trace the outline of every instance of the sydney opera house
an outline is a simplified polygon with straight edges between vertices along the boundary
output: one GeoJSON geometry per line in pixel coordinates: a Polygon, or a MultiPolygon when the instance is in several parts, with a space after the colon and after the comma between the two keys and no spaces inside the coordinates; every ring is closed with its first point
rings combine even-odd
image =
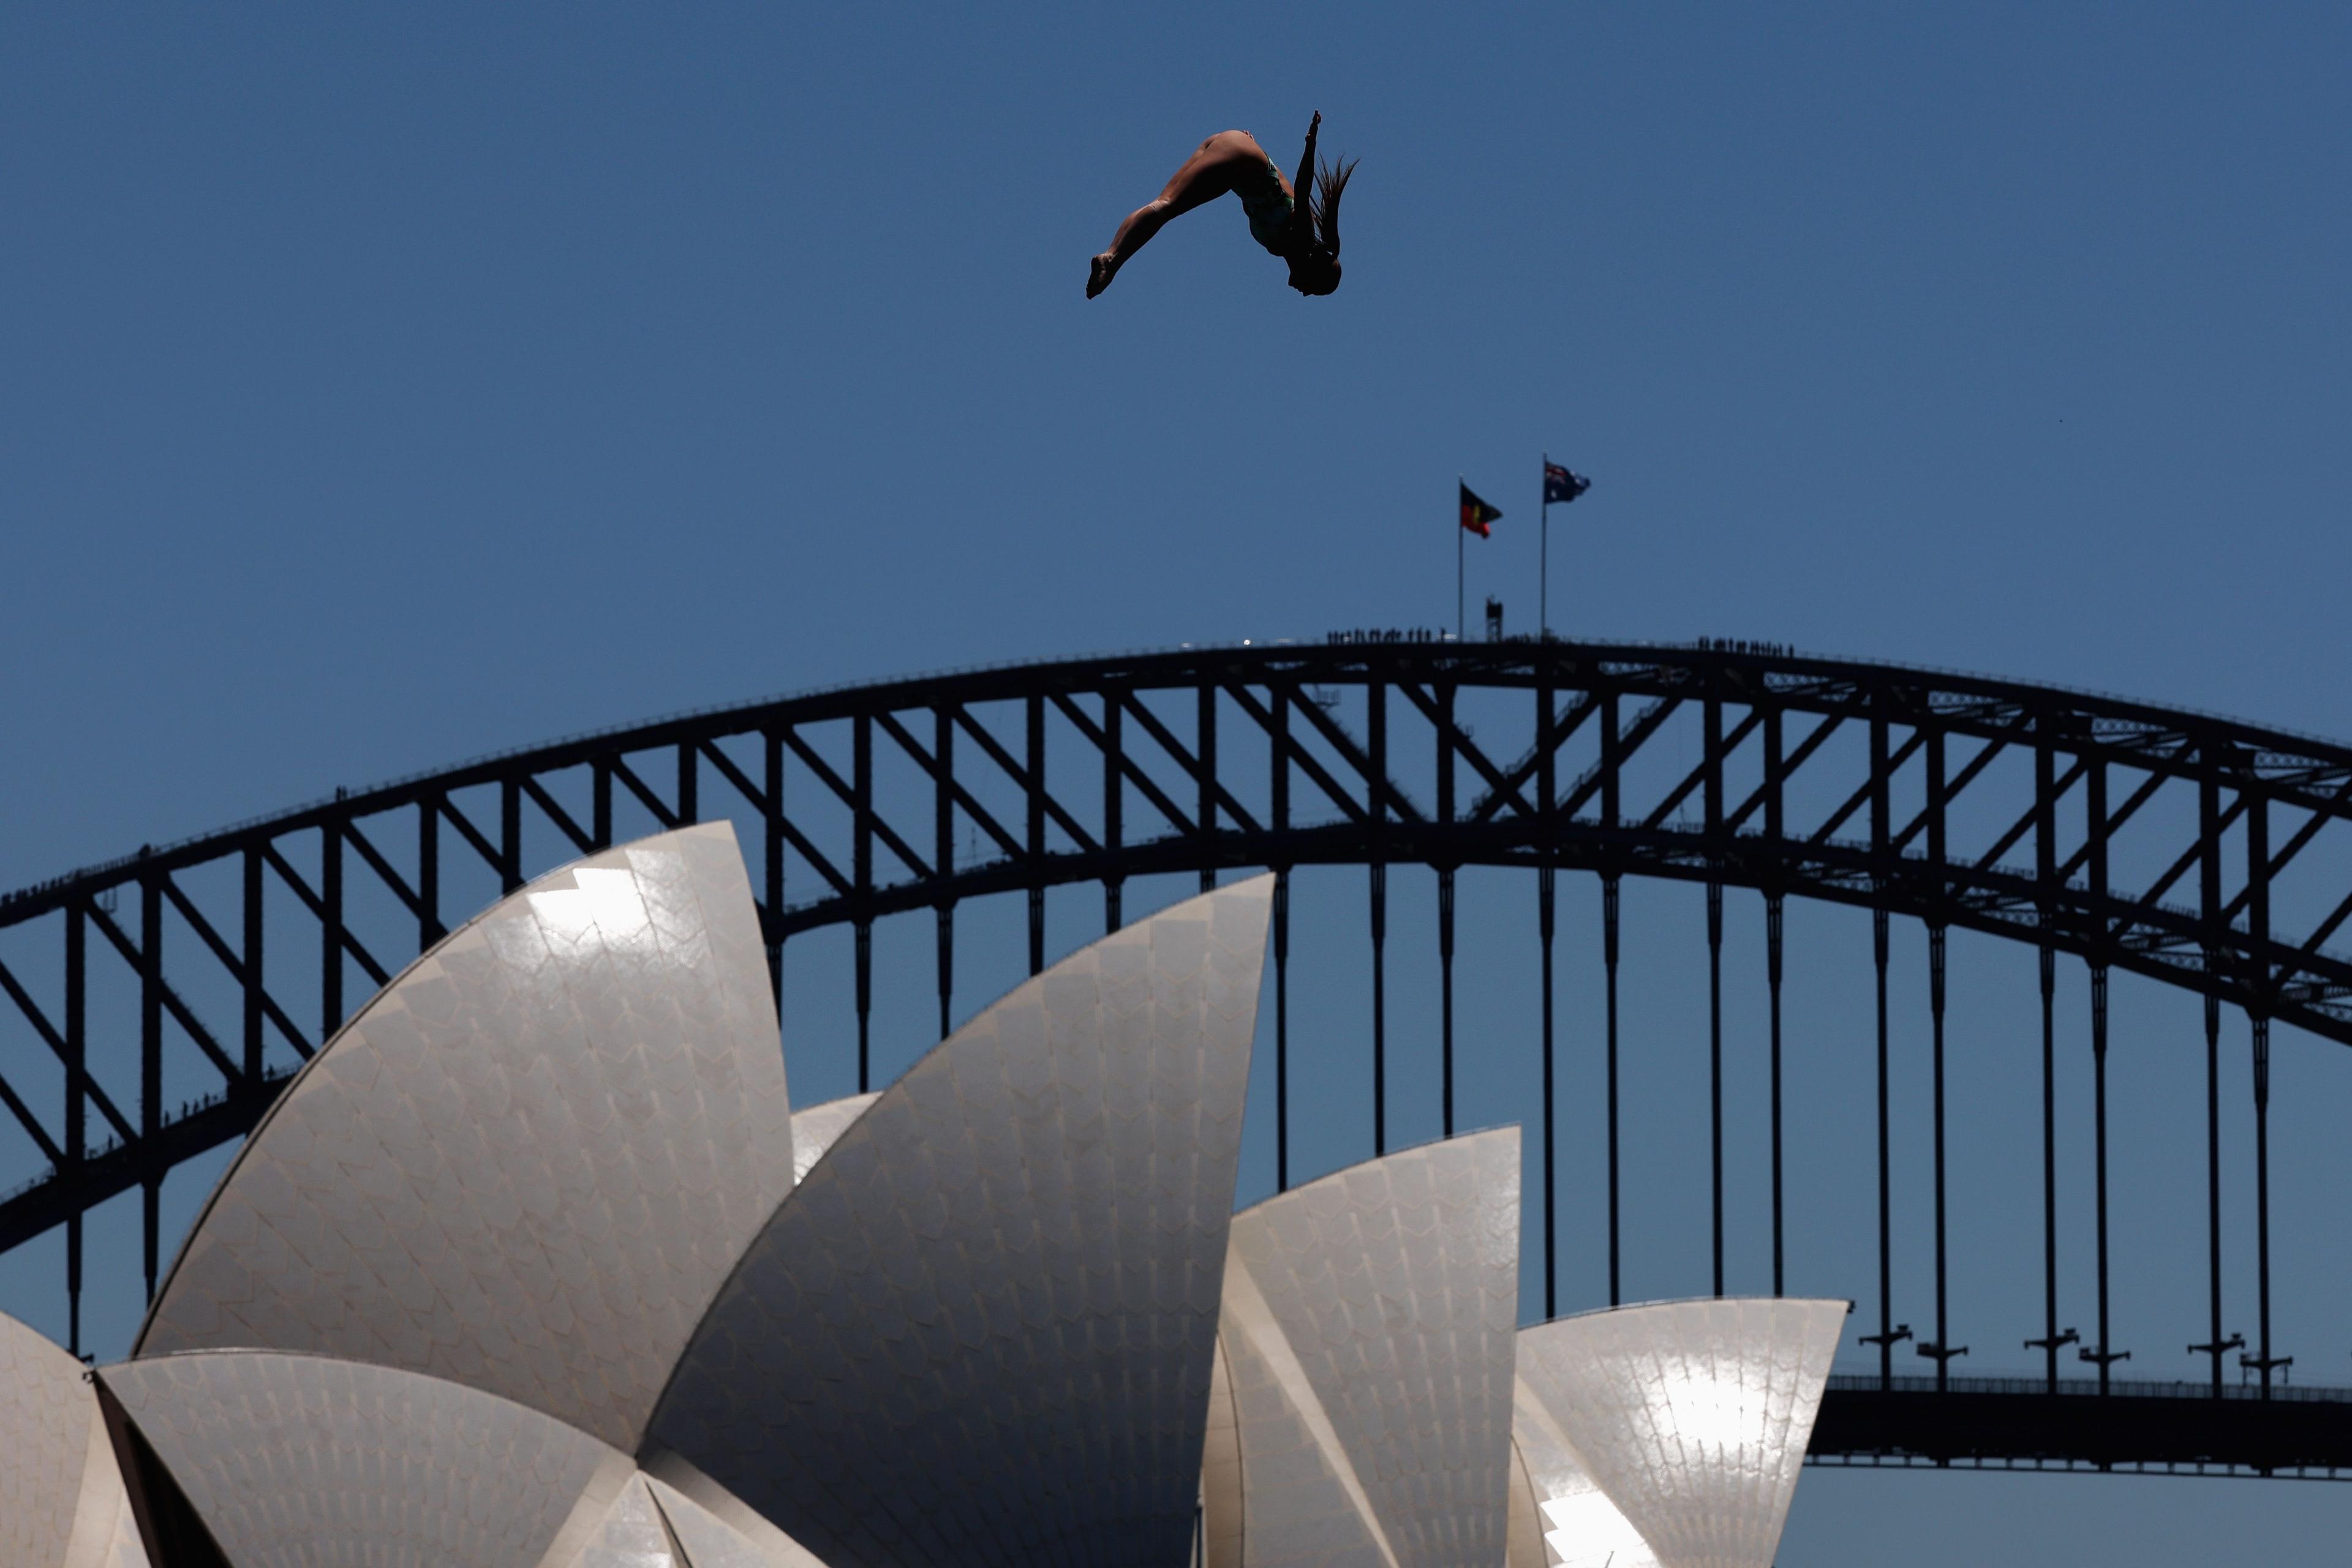
{"type": "Polygon", "coordinates": [[[1846,1309],[1843,1301],[1717,1300],[1622,1309],[1518,1327],[1518,1133],[1495,1129],[1387,1155],[1233,1212],[1271,878],[1181,902],[1075,953],[999,1000],[879,1094],[792,1109],[753,900],[729,826],[677,830],[583,860],[502,900],[401,973],[308,1063],[220,1179],[122,1363],[88,1368],[26,1327],[0,1318],[0,1563],[9,1568],[1613,1568],[1771,1563],[1846,1309]]]}

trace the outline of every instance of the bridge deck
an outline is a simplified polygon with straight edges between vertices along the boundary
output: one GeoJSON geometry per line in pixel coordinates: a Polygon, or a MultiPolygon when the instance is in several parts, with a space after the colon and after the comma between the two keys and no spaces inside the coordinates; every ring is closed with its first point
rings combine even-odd
{"type": "Polygon", "coordinates": [[[1955,1378],[1940,1392],[1931,1377],[1895,1378],[1885,1387],[1875,1375],[1833,1375],[1811,1442],[1809,1462],[1830,1465],[2084,1469],[2258,1475],[2352,1480],[2352,1388],[2274,1386],[2266,1399],[2259,1387],[2224,1384],[2218,1396],[2209,1384],[2116,1381],[2103,1396],[2091,1380],[2061,1380],[2054,1394],[2042,1379],[1955,1378]]]}

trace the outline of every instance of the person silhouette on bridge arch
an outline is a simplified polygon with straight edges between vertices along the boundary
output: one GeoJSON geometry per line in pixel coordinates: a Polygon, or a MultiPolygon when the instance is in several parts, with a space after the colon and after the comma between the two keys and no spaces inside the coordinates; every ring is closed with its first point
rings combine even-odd
{"type": "Polygon", "coordinates": [[[1086,296],[1092,300],[1106,289],[1119,270],[1169,220],[1232,191],[1240,198],[1253,237],[1273,255],[1288,262],[1288,285],[1307,296],[1328,295],[1340,282],[1339,207],[1355,163],[1317,167],[1316,150],[1320,114],[1314,113],[1296,181],[1288,179],[1251,133],[1234,129],[1208,137],[1171,177],[1157,198],[1134,211],[1119,226],[1110,248],[1093,258],[1086,296]],[[1311,184],[1310,195],[1302,200],[1297,192],[1311,184]]]}

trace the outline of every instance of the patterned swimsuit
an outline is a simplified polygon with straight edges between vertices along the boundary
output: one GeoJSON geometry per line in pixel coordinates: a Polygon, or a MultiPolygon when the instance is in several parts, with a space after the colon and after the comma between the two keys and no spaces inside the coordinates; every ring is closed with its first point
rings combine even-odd
{"type": "Polygon", "coordinates": [[[1253,237],[1276,257],[1284,255],[1294,216],[1294,201],[1285,189],[1278,171],[1269,156],[1262,173],[1244,173],[1234,187],[1243,205],[1253,237]]]}

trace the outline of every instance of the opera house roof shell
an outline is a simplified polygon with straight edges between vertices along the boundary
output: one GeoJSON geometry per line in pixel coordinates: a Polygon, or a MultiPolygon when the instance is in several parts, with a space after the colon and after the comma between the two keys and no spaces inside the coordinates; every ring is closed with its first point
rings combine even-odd
{"type": "Polygon", "coordinates": [[[539,880],[446,937],[364,1006],[298,1075],[225,1174],[160,1292],[133,1354],[239,1346],[309,1352],[441,1375],[531,1406],[622,1448],[635,1448],[674,1364],[714,1292],[793,1184],[791,1114],[755,910],[730,828],[688,828],[602,854],[539,880]]]}
{"type": "Polygon", "coordinates": [[[23,1323],[0,1314],[0,1562],[51,1568],[143,1568],[146,1563],[97,1394],[78,1360],[23,1323]]]}
{"type": "MultiPolygon", "coordinates": [[[[1514,1433],[1525,1485],[1541,1517],[1553,1560],[1573,1568],[1770,1568],[1848,1307],[1841,1300],[1720,1299],[1661,1303],[1563,1318],[1519,1331],[1514,1433]]],[[[1541,1568],[1541,1558],[1520,1552],[1512,1568],[1541,1568]]]]}
{"type": "Polygon", "coordinates": [[[756,913],[730,827],[681,828],[583,860],[516,892],[419,958],[309,1061],[224,1174],[159,1292],[129,1361],[90,1372],[27,1328],[0,1318],[0,1561],[30,1568],[284,1568],[352,1563],[487,1568],[1178,1568],[1196,1552],[1215,1568],[1544,1568],[1549,1563],[1769,1564],[1844,1311],[1843,1302],[1711,1301],[1622,1310],[1517,1330],[1519,1142],[1508,1127],[1392,1153],[1232,1212],[1272,877],[1192,898],[1078,951],[985,1009],[880,1093],[792,1110],[756,913]]]}
{"type": "Polygon", "coordinates": [[[1274,1568],[1337,1562],[1405,1568],[1503,1562],[1517,1289],[1519,1152],[1517,1130],[1507,1127],[1390,1154],[1289,1191],[1234,1216],[1223,1287],[1223,1354],[1203,1479],[1205,1549],[1212,1568],[1274,1568]]]}

